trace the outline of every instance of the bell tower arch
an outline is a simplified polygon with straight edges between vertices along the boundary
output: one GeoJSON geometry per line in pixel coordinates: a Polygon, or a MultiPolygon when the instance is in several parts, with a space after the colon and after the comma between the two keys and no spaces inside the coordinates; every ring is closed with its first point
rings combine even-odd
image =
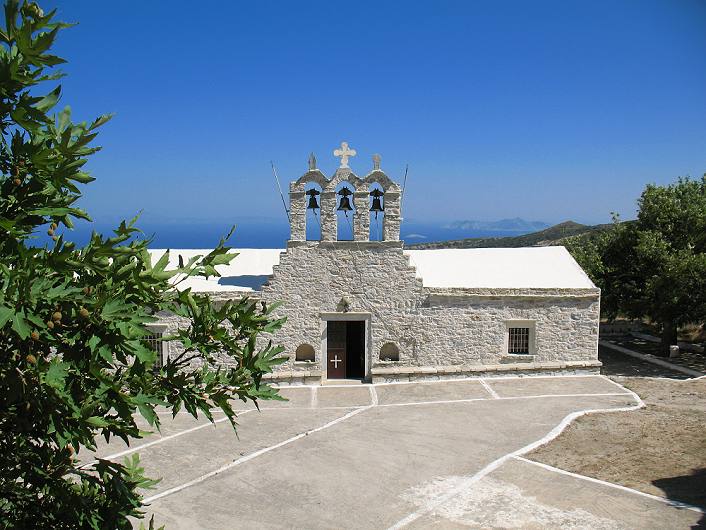
{"type": "Polygon", "coordinates": [[[373,170],[362,179],[366,188],[372,188],[369,193],[372,197],[371,205],[369,211],[375,218],[375,195],[373,195],[374,190],[378,189],[382,192],[382,196],[378,197],[379,201],[379,206],[385,210],[378,210],[378,217],[380,211],[385,211],[380,229],[381,231],[380,241],[400,241],[400,231],[402,219],[401,214],[401,189],[399,185],[387,176],[380,168],[381,159],[380,155],[373,155],[373,170]]]}
{"type": "Polygon", "coordinates": [[[290,241],[311,241],[307,234],[315,233],[320,234],[319,242],[335,242],[339,240],[339,214],[350,226],[346,230],[355,242],[366,243],[371,241],[370,235],[373,228],[376,235],[372,241],[399,241],[401,222],[401,188],[380,169],[381,157],[377,153],[373,157],[373,170],[364,177],[357,176],[349,166],[349,160],[358,153],[343,141],[340,147],[333,151],[334,156],[340,157],[339,166],[329,180],[317,166],[317,159],[312,153],[309,158],[309,167],[307,172],[295,181],[290,183],[289,195],[290,201],[290,241]],[[307,223],[318,222],[317,230],[307,229],[307,223]]]}

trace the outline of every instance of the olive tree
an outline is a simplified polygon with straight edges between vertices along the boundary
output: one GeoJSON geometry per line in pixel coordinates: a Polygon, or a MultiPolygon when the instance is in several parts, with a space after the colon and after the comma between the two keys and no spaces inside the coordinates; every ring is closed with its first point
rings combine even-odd
{"type": "Polygon", "coordinates": [[[175,414],[183,409],[194,416],[202,415],[212,420],[212,409],[221,408],[235,429],[234,400],[278,399],[277,391],[263,382],[263,376],[281,361],[281,349],[266,339],[283,323],[271,317],[272,308],[246,298],[216,305],[205,295],[178,288],[183,278],[218,276],[216,266],[229,263],[235,256],[223,239],[213,251],[170,269],[168,253],[153,261],[134,221],[122,222],[109,237],[95,233],[81,249],[64,238],[76,219],[90,219],[76,204],[83,186],[94,180],[83,168],[89,157],[100,149],[92,144],[108,114],[89,122],[73,123],[69,107],[56,111],[61,94],[56,67],[65,61],[49,52],[58,34],[69,25],[54,21],[55,12],[45,14],[36,3],[7,0],[4,6],[5,26],[0,32],[0,366],[0,528],[131,528],[130,518],[141,518],[141,490],[155,483],[144,476],[137,457],[122,463],[104,460],[81,466],[80,451],[94,448],[96,437],[129,441],[143,437],[135,418],[140,415],[156,430],[160,425],[159,406],[175,414]],[[146,338],[160,311],[180,316],[185,324],[166,340],[180,341],[183,351],[159,366],[156,350],[146,338]],[[50,237],[42,247],[37,242],[37,235],[47,232],[50,237]]]}
{"type": "Polygon", "coordinates": [[[702,323],[706,321],[706,176],[700,179],[681,178],[675,183],[667,186],[647,185],[638,202],[639,209],[636,221],[615,222],[613,228],[601,234],[600,238],[572,241],[569,246],[576,258],[602,289],[602,310],[604,315],[611,318],[621,314],[638,319],[647,318],[658,325],[662,332],[662,349],[666,353],[670,345],[676,343],[678,326],[690,323],[702,323]]]}

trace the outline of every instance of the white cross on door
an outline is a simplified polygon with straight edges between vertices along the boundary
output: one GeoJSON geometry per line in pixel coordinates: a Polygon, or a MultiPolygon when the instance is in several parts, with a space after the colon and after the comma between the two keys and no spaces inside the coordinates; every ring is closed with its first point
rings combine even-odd
{"type": "Polygon", "coordinates": [[[337,369],[338,367],[338,363],[343,362],[343,360],[338,358],[338,357],[336,354],[333,359],[330,360],[330,362],[334,363],[334,368],[337,369]]]}

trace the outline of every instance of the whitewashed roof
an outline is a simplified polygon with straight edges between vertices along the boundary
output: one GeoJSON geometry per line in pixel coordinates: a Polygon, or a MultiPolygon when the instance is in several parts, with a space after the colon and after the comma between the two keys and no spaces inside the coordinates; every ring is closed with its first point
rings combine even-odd
{"type": "MultiPolygon", "coordinates": [[[[425,287],[442,288],[589,288],[596,287],[564,247],[548,247],[459,249],[420,250],[404,250],[417,270],[417,275],[422,278],[425,287]]],[[[180,288],[191,287],[193,291],[208,292],[224,291],[247,292],[260,289],[278,262],[283,249],[237,249],[238,255],[229,265],[217,267],[221,277],[207,280],[200,278],[189,278],[180,284],[180,288]]],[[[178,256],[182,255],[185,261],[196,254],[205,255],[211,250],[179,249],[170,251],[170,266],[175,267],[178,263],[178,256]]],[[[155,261],[164,250],[150,250],[155,261]]]]}
{"type": "MultiPolygon", "coordinates": [[[[280,253],[285,251],[282,249],[238,249],[231,251],[239,255],[228,265],[222,265],[215,267],[221,276],[208,279],[191,277],[178,284],[180,289],[190,288],[196,292],[248,292],[259,290],[273,271],[273,266],[278,264],[280,253]]],[[[170,249],[169,268],[178,267],[178,258],[180,254],[186,263],[192,256],[208,254],[213,249],[170,249]]],[[[149,249],[154,263],[166,251],[163,249],[149,249]]]]}
{"type": "Polygon", "coordinates": [[[425,287],[450,288],[591,288],[596,287],[565,248],[561,246],[548,246],[546,247],[501,248],[410,250],[405,251],[417,269],[417,275],[422,278],[425,287]]]}

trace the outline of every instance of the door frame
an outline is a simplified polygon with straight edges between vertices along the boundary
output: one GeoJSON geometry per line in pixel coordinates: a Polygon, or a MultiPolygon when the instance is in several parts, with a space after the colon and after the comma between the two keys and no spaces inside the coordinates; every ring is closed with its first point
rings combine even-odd
{"type": "Polygon", "coordinates": [[[325,313],[323,312],[319,314],[320,320],[321,342],[321,360],[322,382],[327,380],[328,369],[327,334],[329,321],[363,321],[365,334],[364,345],[364,380],[370,380],[370,353],[372,349],[371,318],[371,313],[365,312],[335,312],[325,313]]]}

